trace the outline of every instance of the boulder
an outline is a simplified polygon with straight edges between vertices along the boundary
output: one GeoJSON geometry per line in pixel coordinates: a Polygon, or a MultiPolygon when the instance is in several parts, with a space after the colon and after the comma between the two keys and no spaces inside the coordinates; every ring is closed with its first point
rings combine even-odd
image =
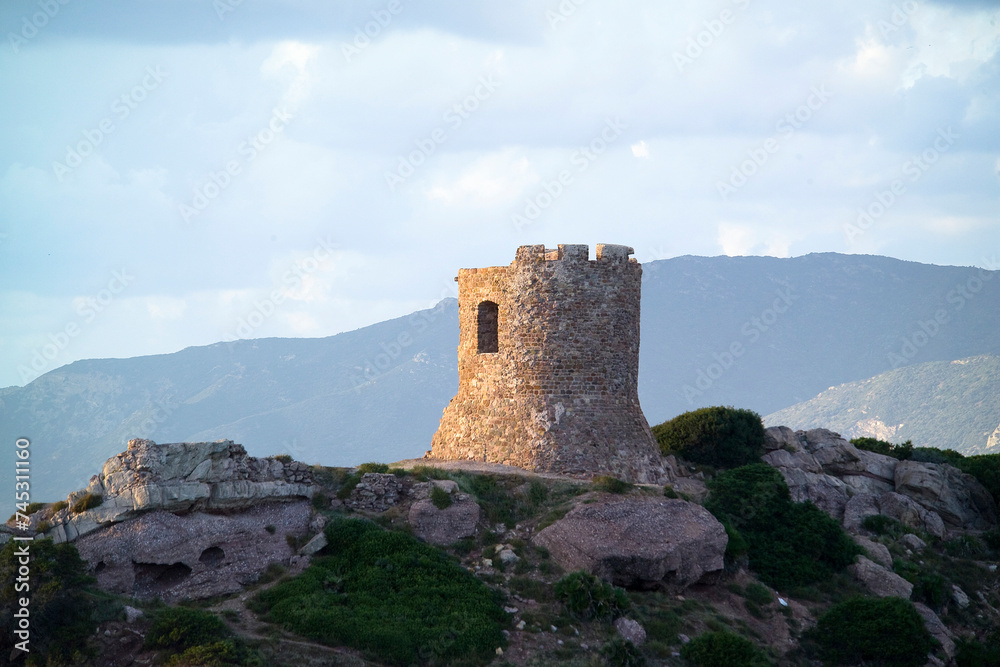
{"type": "Polygon", "coordinates": [[[638,621],[624,617],[619,617],[614,622],[614,627],[619,636],[637,646],[641,646],[646,641],[646,631],[638,621]]]}
{"type": "Polygon", "coordinates": [[[533,542],[548,549],[556,561],[567,571],[584,570],[622,587],[652,587],[664,583],[681,588],[696,582],[706,573],[721,570],[728,538],[722,525],[703,507],[683,500],[645,497],[624,497],[607,494],[587,494],[566,516],[537,534],[533,542]]]}
{"type": "Polygon", "coordinates": [[[886,568],[892,569],[892,557],[887,547],[881,543],[875,542],[863,536],[854,536],[854,541],[866,551],[869,559],[886,568]]]}
{"type": "Polygon", "coordinates": [[[69,505],[88,494],[102,497],[101,505],[75,515],[68,508],[56,513],[50,520],[54,526],[48,534],[57,542],[71,541],[105,526],[127,520],[154,509],[181,513],[206,510],[234,511],[260,504],[281,501],[295,502],[312,496],[320,488],[314,484],[309,466],[295,461],[284,462],[273,458],[256,458],[248,456],[243,446],[226,439],[214,442],[158,444],[150,440],[134,439],[129,441],[127,450],[107,460],[100,474],[92,477],[87,488],[70,494],[67,499],[69,505]]]}
{"type": "Polygon", "coordinates": [[[801,450],[800,441],[798,435],[787,426],[777,426],[765,429],[765,433],[764,448],[766,452],[771,452],[779,450],[785,450],[791,452],[795,452],[801,450]]]}
{"type": "Polygon", "coordinates": [[[900,597],[908,600],[914,586],[898,575],[882,566],[863,556],[859,556],[856,562],[848,567],[848,571],[876,597],[900,597]]]}
{"type": "Polygon", "coordinates": [[[87,561],[100,586],[114,593],[142,598],[160,597],[168,601],[189,598],[198,599],[234,593],[255,582],[268,566],[275,563],[287,563],[292,553],[286,534],[299,538],[307,533],[312,508],[307,500],[294,503],[270,503],[227,514],[209,514],[194,512],[181,516],[161,510],[154,510],[124,522],[108,525],[77,539],[75,545],[81,556],[87,561]],[[265,528],[273,525],[273,532],[265,528]]]}
{"type": "Polygon", "coordinates": [[[908,549],[914,552],[919,552],[926,548],[926,543],[916,535],[908,533],[898,539],[899,544],[908,549]]]}
{"type": "Polygon", "coordinates": [[[927,510],[937,513],[948,528],[957,529],[989,530],[997,525],[997,510],[991,495],[975,478],[947,464],[936,464],[911,461],[901,461],[895,470],[895,485],[897,493],[904,494],[914,500],[927,510]]]}
{"type": "Polygon", "coordinates": [[[944,524],[940,516],[933,512],[927,510],[910,498],[894,492],[888,492],[880,494],[859,493],[850,498],[845,507],[843,517],[843,526],[849,533],[859,533],[863,531],[862,524],[866,517],[880,514],[897,520],[905,525],[925,531],[932,535],[942,537],[945,531],[944,524]]]}
{"type": "Polygon", "coordinates": [[[956,650],[953,633],[946,627],[935,612],[923,603],[915,602],[914,606],[924,622],[925,626],[933,638],[940,643],[943,652],[949,661],[954,657],[956,650]]]}
{"type": "Polygon", "coordinates": [[[438,509],[430,499],[418,500],[411,505],[408,517],[408,521],[417,537],[429,543],[437,545],[450,545],[463,538],[473,536],[479,521],[481,512],[480,506],[466,494],[452,494],[453,500],[451,505],[443,509],[438,509]]]}

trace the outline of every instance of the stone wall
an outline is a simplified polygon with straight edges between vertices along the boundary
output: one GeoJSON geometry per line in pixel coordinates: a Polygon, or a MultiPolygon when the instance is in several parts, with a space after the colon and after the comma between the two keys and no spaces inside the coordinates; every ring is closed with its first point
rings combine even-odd
{"type": "Polygon", "coordinates": [[[511,266],[460,270],[458,277],[460,334],[458,355],[460,389],[446,409],[431,445],[434,458],[475,460],[513,465],[537,471],[582,475],[604,473],[635,481],[656,481],[663,475],[663,465],[654,439],[640,408],[637,391],[641,266],[629,256],[634,250],[624,246],[598,244],[596,260],[591,262],[587,245],[561,245],[554,251],[539,245],[520,247],[511,266]],[[497,352],[480,352],[480,304],[489,301],[498,305],[497,352]]]}

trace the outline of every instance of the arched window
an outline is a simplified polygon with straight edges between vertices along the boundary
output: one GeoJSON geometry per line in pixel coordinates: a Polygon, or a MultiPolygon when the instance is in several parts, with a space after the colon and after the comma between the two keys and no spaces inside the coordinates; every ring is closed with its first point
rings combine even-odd
{"type": "Polygon", "coordinates": [[[494,353],[498,352],[498,305],[490,300],[479,303],[477,320],[478,324],[478,353],[494,353]]]}

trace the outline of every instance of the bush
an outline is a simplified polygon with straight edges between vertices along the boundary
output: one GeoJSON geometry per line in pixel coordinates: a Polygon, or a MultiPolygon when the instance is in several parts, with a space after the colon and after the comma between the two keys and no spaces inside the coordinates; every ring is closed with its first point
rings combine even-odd
{"type": "MultiPolygon", "coordinates": [[[[36,539],[29,545],[30,563],[30,652],[24,663],[29,667],[82,663],[95,652],[88,646],[88,639],[95,631],[97,624],[93,611],[103,605],[90,587],[95,581],[86,574],[86,566],[74,545],[67,543],[55,545],[51,539],[36,539]]],[[[24,543],[11,540],[0,549],[0,630],[0,655],[6,659],[20,640],[14,632],[18,624],[12,613],[20,607],[19,600],[27,594],[14,588],[20,564],[18,550],[24,543]]]]}
{"type": "Polygon", "coordinates": [[[72,513],[77,514],[100,506],[103,502],[103,496],[95,494],[87,493],[72,504],[71,511],[72,513]]]}
{"type": "Polygon", "coordinates": [[[757,461],[763,452],[764,428],[759,414],[753,411],[728,407],[709,407],[685,413],[656,426],[652,430],[664,455],[676,454],[688,460],[720,468],[733,468],[757,461]]]}
{"type": "Polygon", "coordinates": [[[715,631],[700,635],[681,648],[681,656],[696,667],[733,667],[738,665],[742,667],[768,667],[773,664],[764,652],[749,640],[727,631],[715,631]]]}
{"type": "Polygon", "coordinates": [[[151,649],[169,649],[176,652],[181,652],[191,647],[214,644],[230,638],[231,632],[221,619],[210,612],[182,607],[163,609],[156,614],[144,642],[145,647],[151,649]]]}
{"type": "Polygon", "coordinates": [[[994,631],[982,641],[976,639],[958,638],[956,642],[956,651],[955,660],[958,667],[994,667],[1000,664],[1000,631],[994,631]]]}
{"type": "Polygon", "coordinates": [[[895,597],[877,598],[857,597],[835,605],[820,617],[815,628],[809,634],[819,644],[822,659],[834,664],[868,664],[898,667],[920,667],[926,663],[927,655],[936,644],[926,628],[920,616],[910,601],[895,597]]]}
{"type": "Polygon", "coordinates": [[[983,542],[971,535],[963,535],[945,542],[943,546],[945,551],[949,556],[956,558],[977,559],[987,556],[987,549],[983,542]]]}
{"type": "Polygon", "coordinates": [[[616,494],[623,494],[634,488],[634,485],[614,477],[606,475],[597,475],[592,478],[592,485],[595,490],[616,494]]]}
{"type": "Polygon", "coordinates": [[[793,503],[781,473],[763,462],[723,472],[708,482],[710,494],[704,506],[725,525],[730,536],[738,534],[746,546],[750,566],[766,584],[779,589],[805,585],[827,579],[850,564],[861,550],[842,529],[838,523],[810,502],[793,503]]]}
{"type": "Polygon", "coordinates": [[[286,453],[284,454],[280,454],[273,456],[273,459],[282,463],[283,464],[290,464],[293,460],[292,456],[286,453]]]}
{"type": "Polygon", "coordinates": [[[914,585],[911,595],[911,600],[923,602],[936,611],[940,611],[949,598],[950,587],[945,579],[939,574],[931,572],[922,572],[911,580],[914,585]]]}
{"type": "Polygon", "coordinates": [[[389,472],[389,468],[388,464],[373,462],[365,463],[358,466],[357,472],[362,475],[368,473],[380,473],[384,474],[389,472]]]}
{"type": "Polygon", "coordinates": [[[59,501],[54,503],[51,508],[51,512],[54,514],[68,507],[68,501],[59,501]]]}
{"type": "Polygon", "coordinates": [[[773,597],[771,591],[765,586],[757,582],[751,582],[746,587],[744,591],[745,598],[761,606],[769,604],[773,602],[773,597]]]}
{"type": "Polygon", "coordinates": [[[453,501],[450,493],[435,484],[430,491],[430,499],[437,509],[443,510],[451,506],[453,501]]]}
{"type": "Polygon", "coordinates": [[[902,460],[907,460],[912,457],[914,450],[914,446],[910,440],[898,445],[895,445],[886,441],[868,437],[853,438],[849,442],[859,449],[889,456],[902,460]]]}
{"type": "Polygon", "coordinates": [[[562,577],[554,586],[553,591],[557,600],[563,603],[570,614],[582,620],[612,620],[627,611],[630,606],[629,598],[623,589],[615,587],[586,572],[578,571],[562,577]]]}
{"type": "Polygon", "coordinates": [[[373,523],[354,519],[334,520],[324,529],[329,545],[314,558],[311,566],[300,575],[258,594],[251,602],[252,610],[291,631],[330,646],[347,646],[369,653],[380,661],[395,665],[424,664],[450,664],[464,660],[466,664],[485,664],[495,657],[495,649],[504,643],[502,628],[507,619],[498,595],[448,555],[405,534],[381,529],[373,523]]]}
{"type": "Polygon", "coordinates": [[[600,655],[605,658],[605,664],[609,667],[641,667],[646,664],[644,656],[639,651],[632,642],[626,640],[620,637],[615,637],[610,641],[603,645],[599,651],[600,655]]]}

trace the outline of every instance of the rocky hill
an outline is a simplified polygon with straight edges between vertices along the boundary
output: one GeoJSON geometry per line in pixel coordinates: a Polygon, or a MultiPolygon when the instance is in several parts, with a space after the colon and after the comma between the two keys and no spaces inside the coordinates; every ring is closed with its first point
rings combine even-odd
{"type": "MultiPolygon", "coordinates": [[[[427,449],[444,408],[457,388],[456,355],[458,328],[455,300],[444,300],[435,308],[328,338],[241,340],[146,357],[79,361],[47,373],[26,386],[0,389],[0,438],[7,443],[26,435],[33,442],[35,498],[55,498],[85,484],[93,468],[137,437],[173,442],[233,438],[257,456],[285,453],[311,463],[352,465],[376,458],[418,457],[427,449]]],[[[1000,353],[995,314],[1000,310],[1000,280],[979,269],[932,266],[873,256],[852,256],[827,253],[787,259],[760,257],[687,257],[644,263],[639,393],[647,419],[654,424],[700,406],[729,404],[766,414],[806,400],[833,385],[865,379],[904,364],[1000,353]]],[[[0,483],[10,484],[13,469],[0,467],[0,483]]]]}
{"type": "MultiPolygon", "coordinates": [[[[828,647],[909,655],[891,664],[953,666],[956,656],[1000,649],[988,632],[1000,625],[995,571],[1000,554],[995,500],[976,479],[944,464],[903,461],[857,449],[834,432],[774,427],[765,432],[763,463],[714,473],[670,456],[664,460],[668,484],[635,486],[601,476],[588,480],[530,473],[505,466],[425,459],[348,470],[309,466],[284,457],[256,459],[232,441],[164,444],[135,439],[83,488],[61,502],[27,509],[29,529],[75,546],[83,560],[79,573],[96,577],[97,590],[84,579],[64,579],[55,596],[37,594],[35,646],[72,648],[80,665],[156,665],[172,654],[183,664],[316,665],[488,664],[505,667],[547,664],[700,667],[710,655],[727,655],[745,665],[813,665],[828,647]],[[879,629],[851,616],[857,606],[889,621],[879,629]],[[44,618],[58,607],[61,631],[46,636],[44,618]],[[819,566],[834,548],[845,558],[819,566]],[[732,484],[757,484],[750,497],[732,484]],[[769,569],[771,557],[787,564],[780,572],[769,569]],[[780,525],[769,525],[774,511],[784,512],[780,525]],[[755,532],[772,530],[777,546],[755,532]],[[866,648],[857,638],[867,633],[874,643],[866,648]]],[[[69,552],[53,552],[39,533],[31,546],[36,576],[69,575],[75,566],[69,552]]],[[[12,565],[12,524],[0,533],[0,571],[12,565]]],[[[0,634],[0,651],[7,655],[11,638],[0,634]]]]}
{"type": "Polygon", "coordinates": [[[765,416],[767,424],[786,424],[795,429],[807,429],[824,424],[850,438],[872,437],[891,442],[911,440],[915,446],[955,450],[963,454],[994,453],[1000,449],[1000,356],[982,355],[955,361],[939,361],[910,365],[863,380],[832,387],[811,399],[765,416]]]}

